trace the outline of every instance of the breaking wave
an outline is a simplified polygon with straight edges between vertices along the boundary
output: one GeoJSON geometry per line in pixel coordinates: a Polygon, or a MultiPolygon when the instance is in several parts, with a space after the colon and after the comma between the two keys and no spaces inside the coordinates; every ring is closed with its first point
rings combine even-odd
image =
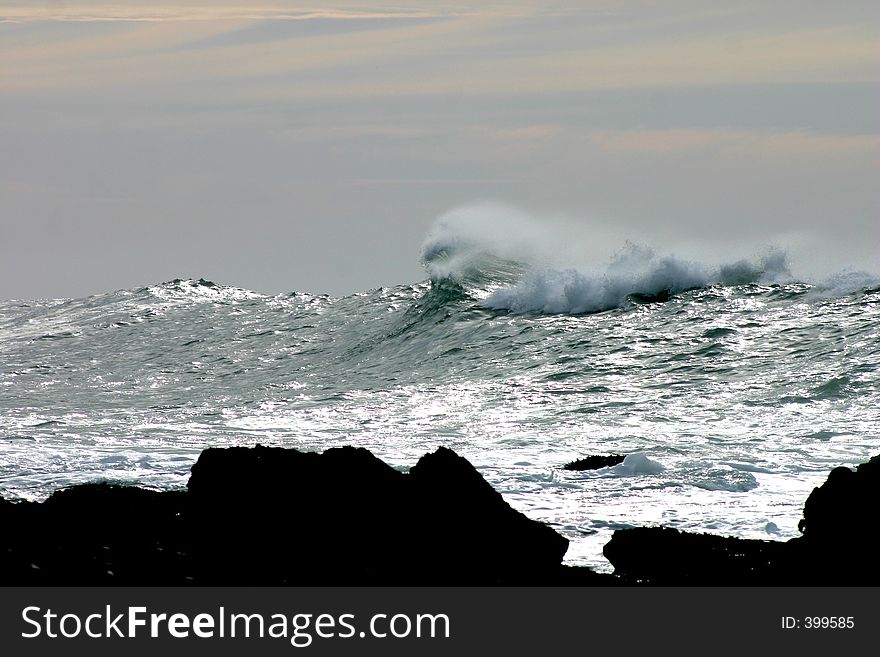
{"type": "Polygon", "coordinates": [[[776,282],[788,273],[785,253],[774,252],[757,262],[740,261],[715,268],[669,255],[660,256],[650,248],[629,244],[614,257],[604,271],[586,272],[571,268],[561,270],[550,268],[530,269],[518,284],[494,291],[485,301],[486,307],[520,313],[526,312],[579,314],[613,309],[625,304],[668,300],[671,295],[714,285],[737,285],[776,282]]]}
{"type": "Polygon", "coordinates": [[[772,248],[755,260],[743,259],[714,266],[668,254],[661,254],[649,247],[628,242],[601,268],[583,264],[562,264],[557,262],[566,236],[554,236],[520,213],[498,206],[481,206],[475,210],[466,208],[439,217],[423,244],[421,257],[432,282],[439,285],[450,281],[462,285],[487,308],[517,313],[582,314],[618,308],[627,304],[669,300],[670,296],[690,290],[717,285],[723,286],[778,283],[791,280],[786,252],[772,248]]]}

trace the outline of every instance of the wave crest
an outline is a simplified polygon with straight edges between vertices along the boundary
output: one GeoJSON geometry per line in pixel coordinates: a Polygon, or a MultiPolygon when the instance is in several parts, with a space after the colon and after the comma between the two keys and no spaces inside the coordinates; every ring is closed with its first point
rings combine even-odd
{"type": "Polygon", "coordinates": [[[135,293],[141,293],[168,302],[189,302],[208,301],[213,302],[236,301],[264,298],[262,294],[241,288],[219,284],[203,278],[196,279],[188,278],[184,279],[176,278],[169,281],[139,289],[135,293]]]}
{"type": "Polygon", "coordinates": [[[477,296],[486,296],[480,294],[500,285],[513,284],[527,271],[528,263],[535,259],[535,246],[541,241],[536,225],[515,209],[495,204],[480,204],[451,211],[436,220],[422,245],[421,260],[432,282],[451,281],[462,285],[477,296]]]}
{"type": "MultiPolygon", "coordinates": [[[[768,249],[762,256],[715,264],[709,264],[671,254],[658,253],[652,248],[628,242],[603,266],[597,266],[607,252],[603,247],[620,241],[609,234],[606,226],[589,227],[562,223],[539,223],[517,209],[499,204],[483,203],[462,207],[443,215],[436,220],[422,246],[422,261],[434,286],[452,282],[461,286],[465,293],[488,309],[518,313],[579,314],[605,311],[635,303],[666,301],[672,296],[689,290],[720,286],[787,284],[795,282],[790,271],[787,251],[777,248],[768,249]]],[[[878,287],[878,276],[863,272],[844,272],[824,281],[801,285],[815,297],[826,298],[868,291],[878,287]]]]}
{"type": "Polygon", "coordinates": [[[574,268],[558,269],[545,267],[532,269],[515,285],[495,290],[484,302],[488,308],[519,313],[530,312],[553,314],[578,314],[603,311],[620,307],[628,302],[665,301],[672,295],[713,285],[737,285],[773,282],[788,274],[786,255],[781,252],[774,252],[757,262],[742,260],[715,268],[671,255],[658,255],[650,248],[630,243],[614,257],[604,271],[586,272],[574,268]]]}

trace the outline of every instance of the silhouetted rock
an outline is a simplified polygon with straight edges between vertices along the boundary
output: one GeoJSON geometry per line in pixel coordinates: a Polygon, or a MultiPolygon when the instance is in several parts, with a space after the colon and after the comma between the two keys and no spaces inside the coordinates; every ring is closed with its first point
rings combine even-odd
{"type": "Polygon", "coordinates": [[[623,463],[625,456],[621,455],[612,454],[610,455],[593,455],[570,462],[564,465],[562,469],[573,471],[577,471],[594,470],[617,465],[623,463]]]}
{"type": "Polygon", "coordinates": [[[192,506],[191,524],[195,534],[193,548],[199,582],[236,584],[295,583],[367,578],[375,571],[386,572],[383,547],[394,553],[400,550],[395,523],[402,521],[396,510],[395,490],[400,495],[404,476],[365,450],[348,447],[328,450],[323,454],[257,446],[252,448],[206,449],[193,467],[188,487],[192,506]]]}
{"type": "Polygon", "coordinates": [[[877,522],[871,522],[880,504],[880,454],[857,466],[855,470],[845,467],[839,467],[832,470],[824,484],[814,489],[805,502],[803,519],[798,524],[806,539],[822,541],[833,540],[837,537],[858,535],[863,539],[878,540],[877,522]]]}
{"type": "Polygon", "coordinates": [[[536,574],[556,569],[562,560],[568,547],[568,541],[546,525],[529,519],[509,506],[468,461],[446,448],[440,447],[433,454],[424,455],[410,471],[411,496],[410,507],[415,514],[421,513],[422,539],[434,554],[434,559],[447,561],[457,569],[476,563],[479,570],[486,572],[495,571],[509,576],[521,572],[524,564],[531,564],[536,574]]]}
{"type": "Polygon", "coordinates": [[[639,528],[617,531],[604,549],[604,554],[615,567],[615,575],[626,582],[660,585],[880,585],[880,567],[877,557],[880,540],[876,520],[877,510],[880,506],[880,455],[854,470],[840,466],[831,471],[825,483],[812,491],[804,506],[804,516],[799,525],[804,535],[785,542],[746,540],[702,534],[690,534],[667,528],[639,528]]]}
{"type": "Polygon", "coordinates": [[[843,583],[859,583],[869,581],[880,585],[880,564],[877,556],[880,549],[880,533],[877,515],[880,504],[880,456],[876,456],[854,469],[839,467],[832,470],[825,483],[811,492],[804,505],[804,516],[799,525],[804,537],[796,539],[805,553],[809,554],[816,565],[824,564],[835,573],[833,581],[843,583]]]}
{"type": "Polygon", "coordinates": [[[0,527],[4,528],[0,542],[0,584],[92,585],[184,583],[188,568],[186,552],[186,529],[182,523],[185,495],[179,492],[160,493],[143,489],[105,484],[87,484],[56,492],[41,504],[25,502],[0,504],[0,527]]]}
{"type": "Polygon", "coordinates": [[[560,566],[569,541],[550,528],[512,509],[467,461],[444,447],[422,458],[407,475],[394,469],[363,449],[348,447],[328,450],[321,454],[258,446],[254,448],[207,449],[193,467],[187,491],[161,492],[102,484],[78,486],[55,493],[42,504],[0,502],[0,584],[250,585],[443,584],[579,584],[615,581],[591,571],[560,566]]]}
{"type": "Polygon", "coordinates": [[[650,528],[635,528],[617,531],[603,549],[604,556],[615,566],[614,574],[628,583],[658,585],[753,585],[766,583],[780,576],[783,561],[787,553],[787,545],[781,542],[739,539],[706,534],[685,533],[671,528],[654,527],[650,528]]]}
{"type": "Polygon", "coordinates": [[[348,447],[328,450],[321,454],[261,447],[205,450],[193,467],[187,491],[156,492],[134,487],[91,484],[56,492],[43,503],[0,501],[0,585],[366,585],[486,585],[491,584],[608,585],[617,583],[659,585],[880,585],[876,512],[880,498],[880,456],[853,470],[836,467],[822,486],[813,490],[804,507],[803,536],[784,542],[747,540],[681,532],[668,528],[637,528],[615,532],[604,553],[615,567],[614,577],[560,564],[569,542],[547,526],[513,510],[467,461],[445,447],[425,456],[406,474],[395,470],[364,449],[348,447]]]}
{"type": "Polygon", "coordinates": [[[194,545],[199,581],[310,583],[345,581],[380,583],[437,582],[490,582],[531,579],[558,568],[569,542],[550,528],[513,510],[467,461],[444,447],[424,457],[406,474],[398,472],[364,449],[350,447],[331,449],[321,454],[274,448],[206,449],[194,466],[189,484],[196,538],[194,545]]]}
{"type": "Polygon", "coordinates": [[[629,294],[627,298],[632,302],[637,304],[660,303],[665,303],[671,298],[672,294],[671,290],[665,289],[652,294],[653,293],[641,293],[637,292],[629,294]]]}

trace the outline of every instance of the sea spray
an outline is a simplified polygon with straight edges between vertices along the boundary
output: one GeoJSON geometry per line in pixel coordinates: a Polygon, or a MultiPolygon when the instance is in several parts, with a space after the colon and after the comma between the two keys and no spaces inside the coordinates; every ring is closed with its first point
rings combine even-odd
{"type": "Polygon", "coordinates": [[[401,469],[442,445],[466,456],[513,507],[551,524],[570,539],[570,562],[608,567],[600,554],[613,528],[658,523],[684,530],[766,538],[768,522],[777,527],[780,540],[799,535],[797,521],[805,498],[834,465],[859,463],[876,454],[880,435],[880,350],[880,291],[872,278],[849,274],[820,286],[816,280],[792,281],[784,251],[732,253],[720,264],[683,247],[652,249],[572,229],[496,210],[480,218],[470,209],[438,223],[422,250],[430,279],[335,298],[299,293],[264,295],[196,278],[77,299],[0,301],[0,490],[9,497],[43,498],[56,488],[94,480],[133,482],[159,489],[185,486],[194,460],[204,447],[264,444],[319,451],[342,445],[363,446],[401,469]],[[592,454],[630,455],[626,468],[569,473],[562,464],[592,454]],[[507,295],[497,310],[486,306],[507,295]]]}
{"type": "Polygon", "coordinates": [[[486,308],[517,313],[581,314],[618,308],[630,301],[659,300],[689,290],[716,285],[737,285],[780,282],[791,279],[785,250],[770,249],[761,257],[711,265],[670,254],[662,254],[646,246],[627,241],[602,267],[592,263],[570,264],[577,249],[568,241],[570,232],[553,223],[542,224],[518,210],[497,205],[477,205],[459,209],[438,218],[423,244],[421,256],[430,277],[434,282],[453,281],[467,286],[474,297],[481,299],[486,308]]]}

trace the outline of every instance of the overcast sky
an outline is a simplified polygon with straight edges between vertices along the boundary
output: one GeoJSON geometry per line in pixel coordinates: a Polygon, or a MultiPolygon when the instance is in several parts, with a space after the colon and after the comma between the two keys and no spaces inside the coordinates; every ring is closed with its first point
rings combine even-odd
{"type": "Polygon", "coordinates": [[[187,2],[165,7],[153,2],[0,2],[0,298],[79,296],[189,276],[270,292],[297,290],[341,294],[424,279],[418,249],[434,218],[457,207],[486,199],[509,204],[553,225],[561,218],[575,227],[586,254],[613,248],[612,239],[627,238],[682,255],[755,250],[770,243],[791,248],[795,271],[880,268],[880,2],[781,1],[549,2],[460,3],[456,2],[187,2]]]}

